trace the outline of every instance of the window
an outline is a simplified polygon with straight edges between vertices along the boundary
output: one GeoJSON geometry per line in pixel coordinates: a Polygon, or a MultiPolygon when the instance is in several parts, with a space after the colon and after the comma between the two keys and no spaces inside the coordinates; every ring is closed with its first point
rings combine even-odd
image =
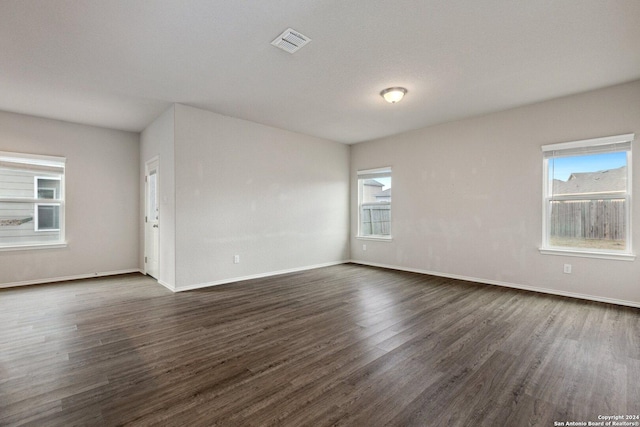
{"type": "MultiPolygon", "coordinates": [[[[35,207],[34,226],[34,231],[51,231],[60,229],[59,218],[59,205],[47,203],[37,203],[35,207]]],[[[35,178],[34,193],[37,199],[48,199],[57,200],[60,193],[60,177],[44,177],[40,176],[35,178]]]]}
{"type": "Polygon", "coordinates": [[[391,239],[391,167],[384,168],[358,171],[358,214],[359,218],[358,223],[358,237],[380,239],[391,239]]]}
{"type": "Polygon", "coordinates": [[[634,134],[547,145],[542,147],[544,160],[544,205],[542,253],[558,253],[609,258],[633,259],[631,252],[631,146],[634,134]]]}
{"type": "Polygon", "coordinates": [[[42,177],[38,176],[40,177],[35,177],[34,193],[37,194],[37,198],[44,199],[57,199],[60,192],[60,177],[46,178],[48,177],[42,177]]]}
{"type": "Polygon", "coordinates": [[[35,223],[35,231],[51,231],[53,230],[58,231],[60,226],[59,223],[59,205],[40,204],[36,205],[34,221],[35,223]]]}
{"type": "Polygon", "coordinates": [[[48,247],[64,245],[64,183],[65,159],[60,157],[0,152],[0,249],[25,249],[39,247],[48,247]]]}

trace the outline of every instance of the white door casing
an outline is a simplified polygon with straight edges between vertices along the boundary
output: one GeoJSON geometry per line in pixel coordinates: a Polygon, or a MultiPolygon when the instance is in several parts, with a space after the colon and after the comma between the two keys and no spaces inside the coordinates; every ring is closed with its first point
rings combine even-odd
{"type": "Polygon", "coordinates": [[[145,238],[145,273],[157,279],[158,279],[159,267],[159,192],[158,179],[159,159],[156,157],[146,162],[145,167],[145,216],[144,220],[145,238]]]}

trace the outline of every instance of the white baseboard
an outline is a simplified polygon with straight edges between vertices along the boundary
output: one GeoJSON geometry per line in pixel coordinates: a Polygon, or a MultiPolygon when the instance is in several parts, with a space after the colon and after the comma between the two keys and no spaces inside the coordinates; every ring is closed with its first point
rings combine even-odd
{"type": "Polygon", "coordinates": [[[176,288],[172,285],[168,283],[162,281],[158,279],[157,282],[161,285],[173,292],[175,293],[176,292],[176,288]]]}
{"type": "Polygon", "coordinates": [[[0,288],[7,288],[40,284],[74,280],[92,278],[124,274],[135,273],[145,274],[140,269],[134,268],[135,269],[131,269],[103,272],[99,272],[84,274],[69,276],[48,278],[7,283],[0,284],[0,288]]]}
{"type": "Polygon", "coordinates": [[[467,281],[491,285],[500,286],[548,294],[549,294],[587,300],[640,308],[640,302],[621,300],[585,294],[576,293],[551,289],[492,280],[431,271],[424,270],[384,264],[374,263],[356,260],[349,260],[350,263],[403,271],[429,275],[467,281]]]}
{"type": "Polygon", "coordinates": [[[210,282],[184,286],[173,288],[169,285],[162,283],[162,285],[175,292],[179,292],[204,288],[214,286],[248,280],[268,277],[290,273],[303,271],[347,263],[350,262],[346,260],[344,261],[339,261],[300,267],[289,269],[257,274],[246,276],[226,279],[210,282]]]}
{"type": "MultiPolygon", "coordinates": [[[[479,283],[555,295],[587,300],[640,308],[640,303],[637,302],[557,290],[479,278],[431,271],[386,264],[374,263],[351,259],[349,260],[326,263],[252,275],[186,286],[177,288],[167,283],[158,280],[159,284],[174,292],[179,292],[255,279],[268,277],[290,273],[349,263],[429,275],[479,283]]],[[[7,283],[1,283],[0,288],[7,288],[57,282],[125,274],[136,273],[144,274],[143,270],[134,268],[122,270],[49,278],[7,283]]]]}

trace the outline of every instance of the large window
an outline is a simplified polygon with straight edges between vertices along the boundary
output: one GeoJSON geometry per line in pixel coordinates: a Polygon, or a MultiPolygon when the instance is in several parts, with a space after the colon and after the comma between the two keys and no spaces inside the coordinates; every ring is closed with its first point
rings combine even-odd
{"type": "Polygon", "coordinates": [[[64,245],[64,184],[65,158],[58,157],[0,152],[0,249],[20,249],[64,245]]]}
{"type": "Polygon", "coordinates": [[[635,135],[625,135],[548,145],[542,146],[544,161],[544,228],[542,253],[563,252],[582,256],[631,257],[631,164],[631,144],[635,135]]]}
{"type": "Polygon", "coordinates": [[[391,239],[391,168],[387,167],[383,168],[358,171],[358,237],[370,238],[391,239]]]}

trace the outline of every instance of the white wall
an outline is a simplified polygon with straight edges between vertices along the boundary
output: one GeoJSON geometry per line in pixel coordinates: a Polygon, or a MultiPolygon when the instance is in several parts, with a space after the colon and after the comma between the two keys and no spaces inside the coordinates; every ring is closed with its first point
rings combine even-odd
{"type": "MultiPolygon", "coordinates": [[[[632,262],[580,258],[540,254],[542,218],[542,163],[540,145],[636,132],[634,151],[640,150],[640,81],[630,83],[479,117],[444,124],[352,146],[351,157],[351,258],[359,262],[381,264],[451,276],[463,276],[486,282],[543,288],[559,293],[568,293],[640,303],[640,259],[632,262]],[[356,240],[357,212],[356,170],[393,166],[392,243],[356,240]],[[573,264],[573,274],[563,274],[563,263],[573,264]],[[362,250],[362,243],[367,243],[367,251],[362,250]]],[[[633,242],[636,254],[640,248],[640,195],[633,200],[633,242]]],[[[640,188],[640,155],[633,165],[635,196],[640,188]]]]}
{"type": "MultiPolygon", "coordinates": [[[[159,265],[158,280],[170,289],[175,289],[175,210],[175,171],[174,138],[174,116],[175,108],[171,106],[142,132],[140,139],[140,205],[139,223],[143,225],[145,196],[144,183],[145,163],[156,156],[159,158],[158,178],[159,204],[159,265]]],[[[144,272],[144,227],[140,226],[140,245],[139,266],[144,272]]]]}
{"type": "Polygon", "coordinates": [[[179,289],[243,277],[344,261],[348,258],[349,147],[342,144],[261,125],[182,105],[175,105],[176,211],[176,282],[179,289]],[[234,254],[240,255],[240,264],[232,263],[234,254]]]}
{"type": "Polygon", "coordinates": [[[67,248],[0,252],[0,286],[20,284],[93,274],[137,270],[138,264],[139,158],[139,134],[87,126],[0,111],[0,151],[5,151],[66,157],[66,236],[68,243],[67,248]]]}

